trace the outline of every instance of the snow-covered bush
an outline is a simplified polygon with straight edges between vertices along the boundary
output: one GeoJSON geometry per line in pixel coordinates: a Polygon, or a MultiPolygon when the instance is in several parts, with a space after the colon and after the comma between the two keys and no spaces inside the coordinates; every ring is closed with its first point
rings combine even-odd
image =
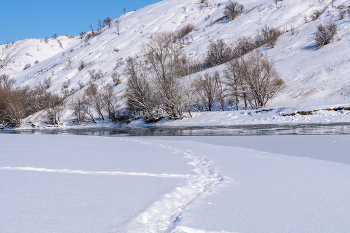
{"type": "Polygon", "coordinates": [[[236,2],[233,2],[229,1],[225,7],[224,11],[224,15],[230,20],[234,20],[237,16],[243,12],[244,8],[244,6],[236,2]]]}
{"type": "Polygon", "coordinates": [[[337,32],[337,26],[335,23],[331,23],[331,22],[325,25],[320,24],[317,28],[317,30],[315,40],[316,40],[317,48],[321,48],[323,46],[328,44],[332,42],[337,32]]]}

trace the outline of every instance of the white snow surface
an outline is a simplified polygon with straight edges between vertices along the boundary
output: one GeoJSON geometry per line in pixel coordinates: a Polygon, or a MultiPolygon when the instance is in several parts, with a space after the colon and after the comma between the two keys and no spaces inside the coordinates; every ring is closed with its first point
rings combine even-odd
{"type": "Polygon", "coordinates": [[[350,200],[348,193],[350,189],[350,160],[348,154],[350,136],[296,136],[248,137],[106,137],[41,135],[10,135],[0,134],[0,181],[1,217],[0,232],[163,232],[186,233],[246,232],[349,232],[350,200]]]}
{"type": "MultiPolygon", "coordinates": [[[[268,103],[268,107],[291,107],[313,105],[340,105],[349,104],[350,86],[349,71],[349,64],[350,56],[348,42],[350,38],[349,25],[350,16],[346,13],[344,19],[339,19],[339,7],[344,3],[346,8],[350,4],[349,0],[289,0],[279,1],[276,7],[273,0],[242,0],[238,1],[245,6],[245,11],[234,21],[213,23],[222,18],[226,0],[210,0],[208,8],[196,0],[165,0],[136,11],[128,13],[120,17],[121,27],[118,36],[115,19],[110,28],[104,27],[101,34],[86,42],[77,37],[70,39],[63,37],[58,38],[62,42],[64,50],[60,48],[57,42],[52,38],[48,44],[38,40],[26,40],[17,42],[5,49],[6,45],[0,45],[0,60],[4,58],[10,50],[14,50],[11,63],[0,73],[9,73],[16,81],[17,86],[34,86],[48,78],[52,79],[52,84],[49,90],[58,93],[65,89],[78,91],[71,97],[79,96],[85,88],[79,90],[79,84],[86,84],[90,82],[89,70],[100,70],[105,77],[93,82],[101,88],[113,88],[121,96],[126,86],[126,77],[122,74],[126,64],[118,63],[118,59],[125,59],[130,56],[143,58],[141,48],[143,44],[148,42],[151,34],[167,31],[175,31],[188,24],[195,24],[195,30],[188,35],[192,38],[184,48],[184,52],[190,57],[197,59],[201,59],[205,56],[210,40],[223,39],[228,43],[234,44],[239,37],[246,36],[254,36],[257,30],[265,26],[278,28],[286,31],[278,40],[274,48],[261,47],[269,57],[275,60],[275,66],[286,83],[286,90],[268,103]],[[339,30],[334,42],[316,51],[314,38],[318,24],[330,22],[335,22],[339,30]],[[123,83],[115,87],[110,76],[115,72],[121,74],[123,83]],[[311,16],[314,10],[321,10],[322,14],[319,19],[311,22],[311,16]],[[41,62],[21,72],[24,64],[37,60],[41,62]],[[80,72],[78,67],[82,61],[89,65],[80,72]],[[292,27],[296,33],[291,33],[292,27]]],[[[225,64],[211,69],[221,71],[226,69],[225,64]]]]}

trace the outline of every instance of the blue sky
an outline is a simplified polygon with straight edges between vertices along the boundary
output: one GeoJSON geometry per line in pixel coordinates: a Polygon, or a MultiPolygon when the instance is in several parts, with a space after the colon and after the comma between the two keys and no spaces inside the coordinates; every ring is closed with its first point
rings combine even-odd
{"type": "MultiPolygon", "coordinates": [[[[0,19],[1,24],[0,39],[0,44],[10,43],[18,40],[30,38],[42,38],[47,37],[51,38],[54,33],[61,35],[77,35],[81,32],[89,31],[90,24],[97,28],[98,19],[102,20],[107,17],[114,19],[123,14],[123,9],[126,8],[127,13],[135,9],[139,9],[148,5],[153,4],[154,0],[94,0],[62,0],[58,1],[46,0],[19,0],[13,1],[9,1],[2,1],[0,19]]],[[[158,3],[160,0],[156,0],[158,3]]]]}

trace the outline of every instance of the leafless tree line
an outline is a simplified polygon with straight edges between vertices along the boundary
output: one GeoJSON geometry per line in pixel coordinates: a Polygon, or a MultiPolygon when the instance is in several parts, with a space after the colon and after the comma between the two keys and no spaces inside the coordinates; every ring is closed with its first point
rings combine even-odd
{"type": "Polygon", "coordinates": [[[11,79],[6,75],[0,75],[0,123],[10,127],[15,127],[20,125],[22,119],[37,112],[47,109],[44,114],[46,119],[52,124],[59,124],[61,111],[62,111],[62,106],[64,103],[63,98],[57,95],[48,92],[44,85],[38,85],[33,88],[29,88],[28,86],[21,88],[14,88],[15,80],[11,79]]]}
{"type": "MultiPolygon", "coordinates": [[[[153,35],[149,43],[143,46],[144,60],[128,58],[125,73],[128,78],[126,93],[127,104],[130,111],[145,118],[146,122],[156,122],[166,117],[173,119],[182,119],[186,110],[190,116],[192,111],[210,111],[218,109],[225,110],[230,105],[232,109],[238,109],[243,102],[245,110],[249,107],[254,108],[264,107],[268,101],[272,98],[284,87],[284,83],[273,66],[273,61],[269,59],[260,51],[256,51],[248,57],[241,57],[251,49],[244,50],[243,45],[238,48],[244,51],[237,52],[237,58],[231,59],[233,55],[225,57],[227,47],[223,41],[214,42],[216,50],[220,51],[221,53],[211,55],[212,66],[227,62],[227,70],[223,76],[218,72],[202,74],[188,80],[184,77],[198,72],[196,65],[186,58],[180,46],[174,42],[172,33],[167,32],[153,35]]],[[[269,33],[265,38],[269,38],[269,33]]]]}
{"type": "Polygon", "coordinates": [[[79,124],[87,121],[88,117],[95,123],[102,120],[108,119],[113,122],[117,122],[119,118],[119,114],[118,110],[119,106],[119,99],[114,92],[112,88],[105,90],[104,89],[100,90],[96,84],[91,83],[85,90],[82,96],[74,99],[70,105],[77,123],[79,124]],[[94,118],[94,113],[97,113],[98,118],[94,118]]]}

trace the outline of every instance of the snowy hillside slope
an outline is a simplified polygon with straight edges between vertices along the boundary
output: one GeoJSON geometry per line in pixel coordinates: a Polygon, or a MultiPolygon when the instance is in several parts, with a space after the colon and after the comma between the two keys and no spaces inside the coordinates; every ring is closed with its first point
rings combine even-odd
{"type": "MultiPolygon", "coordinates": [[[[141,48],[144,43],[148,42],[151,34],[167,31],[175,31],[189,24],[195,24],[195,29],[190,34],[186,45],[183,50],[190,58],[201,60],[205,57],[207,47],[211,40],[224,39],[227,44],[234,44],[237,39],[243,36],[255,36],[257,31],[266,25],[285,31],[273,48],[265,46],[259,48],[266,52],[269,57],[275,60],[275,66],[286,83],[286,90],[268,103],[268,107],[278,107],[323,104],[344,104],[349,103],[350,93],[350,55],[349,51],[350,29],[350,17],[347,12],[341,21],[339,17],[340,11],[339,6],[345,3],[346,9],[350,6],[350,0],[287,0],[279,1],[276,6],[273,0],[238,0],[240,4],[244,5],[246,11],[234,20],[229,22],[222,20],[226,0],[210,0],[208,6],[200,4],[198,0],[166,0],[126,14],[117,19],[121,22],[119,36],[115,19],[112,23],[111,28],[104,27],[101,34],[87,41],[76,39],[70,42],[72,46],[59,52],[60,48],[49,50],[47,44],[38,42],[38,47],[43,53],[38,53],[38,58],[21,58],[25,63],[53,55],[48,59],[21,72],[22,67],[15,67],[11,64],[11,77],[16,79],[16,86],[33,86],[51,77],[52,84],[49,90],[58,93],[66,90],[79,96],[83,92],[82,86],[90,82],[89,71],[94,70],[103,72],[103,77],[93,82],[101,87],[112,87],[121,95],[125,89],[126,77],[122,74],[125,66],[123,62],[129,56],[142,58],[141,48]],[[336,40],[320,49],[316,49],[314,40],[316,29],[320,23],[334,22],[338,27],[338,32],[336,40]],[[115,87],[111,77],[114,72],[121,74],[122,84],[115,87]],[[322,15],[315,21],[310,20],[314,10],[322,10],[322,15]],[[86,63],[87,67],[79,71],[80,62],[86,63]]],[[[221,71],[226,69],[225,64],[211,69],[221,71]]]]}
{"type": "Polygon", "coordinates": [[[21,72],[24,68],[26,64],[35,65],[36,61],[40,63],[41,62],[51,57],[68,49],[72,46],[76,45],[79,41],[76,37],[68,36],[61,36],[56,39],[27,39],[8,44],[9,45],[0,45],[0,67],[2,63],[5,66],[0,70],[0,74],[11,74],[21,72]]]}

